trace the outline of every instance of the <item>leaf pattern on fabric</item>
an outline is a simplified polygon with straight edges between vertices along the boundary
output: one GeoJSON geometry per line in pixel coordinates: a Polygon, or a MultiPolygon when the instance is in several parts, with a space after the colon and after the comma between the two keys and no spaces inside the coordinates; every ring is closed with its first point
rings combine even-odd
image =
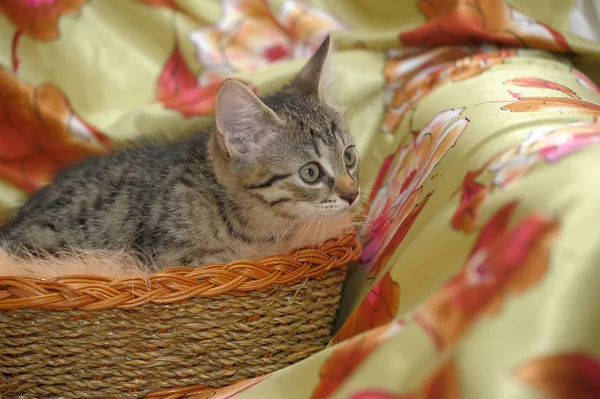
{"type": "Polygon", "coordinates": [[[367,296],[350,316],[331,341],[335,344],[355,336],[361,333],[391,322],[397,314],[399,302],[399,286],[391,277],[389,272],[382,277],[367,296]]]}
{"type": "Polygon", "coordinates": [[[371,330],[341,343],[333,347],[330,355],[323,364],[320,370],[320,379],[312,394],[311,399],[326,399],[336,392],[337,388],[343,383],[377,347],[392,336],[403,330],[404,325],[404,321],[397,321],[371,330]]]}
{"type": "Polygon", "coordinates": [[[460,203],[452,219],[451,223],[454,228],[465,231],[471,231],[477,227],[478,219],[477,219],[479,207],[481,206],[486,197],[487,191],[486,187],[482,184],[478,183],[476,179],[483,171],[468,171],[460,187],[455,196],[459,191],[461,194],[460,203]]]}
{"type": "Polygon", "coordinates": [[[546,25],[530,18],[503,0],[419,0],[418,5],[427,21],[418,27],[401,33],[399,37],[403,44],[411,46],[424,46],[489,42],[512,46],[531,47],[554,51],[570,52],[571,50],[564,36],[557,31],[546,25]]]}
{"type": "Polygon", "coordinates": [[[478,226],[480,209],[486,198],[498,188],[505,189],[531,170],[541,162],[553,164],[561,160],[565,156],[581,150],[593,144],[600,142],[600,125],[590,121],[582,121],[563,124],[537,127],[530,132],[527,138],[518,145],[507,150],[495,156],[480,169],[467,172],[463,181],[455,196],[460,195],[460,202],[452,218],[452,225],[455,229],[468,232],[473,230],[478,226]],[[485,172],[493,174],[492,181],[486,185],[476,181],[485,172]]]}
{"type": "MultiPolygon", "coordinates": [[[[505,84],[523,87],[548,89],[562,93],[569,97],[534,97],[518,96],[516,101],[502,107],[501,110],[508,110],[512,112],[542,112],[575,113],[596,116],[600,116],[600,105],[590,102],[581,99],[573,90],[554,82],[539,78],[528,77],[507,80],[505,84]]],[[[582,77],[578,76],[579,80],[582,77]]]]}
{"type": "Polygon", "coordinates": [[[157,82],[157,100],[167,108],[179,111],[183,116],[188,117],[199,115],[211,114],[214,112],[216,97],[222,82],[215,83],[206,87],[199,87],[196,78],[187,65],[180,51],[178,43],[176,43],[172,53],[167,62],[157,82]]]}
{"type": "Polygon", "coordinates": [[[548,112],[569,113],[573,113],[596,116],[600,116],[600,105],[582,100],[570,98],[548,97],[520,97],[517,102],[512,103],[502,107],[502,110],[506,110],[514,112],[548,112]]]}
{"type": "Polygon", "coordinates": [[[27,192],[32,193],[50,182],[59,169],[81,161],[87,155],[102,155],[111,149],[107,137],[79,118],[75,113],[63,93],[53,85],[48,83],[36,87],[18,80],[12,73],[0,67],[0,134],[0,177],[27,192]]]}
{"type": "Polygon", "coordinates": [[[515,373],[516,377],[544,394],[550,399],[600,399],[600,360],[584,353],[562,353],[555,355],[531,360],[517,369],[515,373]]]}
{"type": "Polygon", "coordinates": [[[75,13],[88,2],[86,0],[22,0],[18,1],[0,1],[0,14],[4,14],[16,28],[12,44],[12,67],[14,72],[18,71],[20,61],[17,55],[17,50],[19,42],[23,34],[37,40],[45,41],[54,40],[59,37],[58,24],[61,17],[65,14],[75,13]]]}
{"type": "Polygon", "coordinates": [[[568,96],[575,99],[581,99],[574,91],[563,85],[540,78],[530,77],[525,77],[523,78],[519,78],[511,79],[505,82],[505,84],[518,86],[525,87],[535,88],[548,89],[559,91],[568,96]]]}
{"type": "MultiPolygon", "coordinates": [[[[164,107],[178,111],[185,117],[190,117],[202,115],[210,115],[214,113],[216,98],[223,81],[219,81],[208,85],[204,87],[199,86],[197,79],[186,63],[185,59],[182,55],[178,44],[176,43],[172,53],[167,62],[157,82],[157,100],[162,103],[164,107]]],[[[245,82],[243,82],[256,93],[258,91],[245,82]]]]}
{"type": "Polygon", "coordinates": [[[422,384],[421,388],[417,393],[411,394],[396,394],[381,390],[365,390],[357,392],[350,397],[352,399],[459,399],[459,383],[456,368],[452,362],[448,362],[442,366],[429,378],[422,384]]]}
{"type": "Polygon", "coordinates": [[[86,0],[22,0],[18,1],[6,1],[0,2],[0,14],[4,14],[15,26],[17,30],[37,40],[52,40],[58,38],[59,34],[58,29],[58,24],[59,20],[64,14],[75,13],[88,2],[86,0]]]}
{"type": "Polygon", "coordinates": [[[468,125],[470,120],[461,116],[464,108],[441,111],[416,136],[410,145],[400,146],[382,171],[386,177],[377,180],[384,182],[379,188],[369,208],[366,222],[359,232],[363,242],[363,251],[361,262],[372,277],[376,277],[402,241],[428,200],[430,192],[422,199],[423,184],[443,157],[455,144],[468,125]]]}
{"type": "Polygon", "coordinates": [[[204,27],[190,31],[188,36],[196,47],[198,60],[206,67],[200,78],[200,84],[204,86],[221,80],[241,71],[250,72],[258,68],[279,61],[307,57],[314,53],[329,32],[345,29],[343,25],[321,9],[312,7],[299,0],[284,0],[278,13],[274,14],[271,2],[264,0],[227,0],[222,2],[222,16],[215,26],[204,27]]]}
{"type": "Polygon", "coordinates": [[[465,80],[480,74],[496,65],[503,64],[505,59],[516,55],[516,51],[511,49],[500,49],[494,46],[486,45],[484,46],[442,46],[434,48],[419,48],[393,49],[388,52],[388,60],[385,66],[384,73],[386,80],[386,112],[381,128],[383,132],[391,133],[395,132],[406,115],[422,98],[436,88],[446,83],[465,80]]]}
{"type": "Polygon", "coordinates": [[[461,271],[427,300],[416,313],[415,319],[432,338],[441,350],[454,344],[482,314],[492,314],[500,310],[508,295],[520,294],[538,284],[546,272],[551,245],[558,232],[558,223],[550,217],[540,212],[533,212],[524,217],[513,229],[509,228],[509,222],[514,213],[518,203],[511,202],[501,208],[492,216],[481,230],[474,246],[461,271]]]}

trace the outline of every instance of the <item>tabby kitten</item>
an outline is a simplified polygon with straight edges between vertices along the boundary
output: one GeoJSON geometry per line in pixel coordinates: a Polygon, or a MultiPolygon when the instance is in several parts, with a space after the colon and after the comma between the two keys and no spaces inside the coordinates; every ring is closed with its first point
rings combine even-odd
{"type": "Polygon", "coordinates": [[[87,160],[60,173],[53,182],[32,196],[9,223],[0,229],[3,249],[12,253],[61,255],[76,250],[130,250],[143,261],[153,265],[194,265],[260,257],[286,251],[299,244],[314,243],[339,232],[346,225],[350,209],[360,195],[357,183],[359,163],[353,139],[344,128],[339,107],[334,104],[328,92],[332,43],[328,37],[291,83],[278,92],[260,99],[242,83],[229,79],[222,87],[216,100],[216,123],[211,133],[199,133],[185,140],[169,144],[145,146],[87,160]]]}

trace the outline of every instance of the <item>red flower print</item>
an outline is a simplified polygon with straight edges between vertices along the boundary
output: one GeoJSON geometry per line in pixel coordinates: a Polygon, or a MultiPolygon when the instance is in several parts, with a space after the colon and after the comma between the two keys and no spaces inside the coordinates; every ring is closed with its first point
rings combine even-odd
{"type": "Polygon", "coordinates": [[[171,10],[179,13],[185,15],[192,20],[199,21],[198,17],[193,14],[182,7],[178,5],[177,0],[136,0],[147,5],[155,7],[160,7],[167,8],[171,10]]]}
{"type": "Polygon", "coordinates": [[[185,60],[180,51],[178,43],[176,43],[174,49],[165,66],[161,74],[157,83],[157,100],[162,103],[164,107],[181,112],[184,117],[190,117],[200,115],[209,115],[214,113],[216,97],[222,84],[222,81],[203,87],[199,86],[196,78],[187,65],[185,60]]]}
{"type": "Polygon", "coordinates": [[[542,23],[536,22],[502,0],[419,0],[419,8],[427,20],[424,24],[412,30],[401,33],[400,38],[403,44],[411,46],[428,46],[450,44],[474,44],[484,42],[489,42],[512,46],[525,46],[554,51],[571,51],[567,41],[560,33],[542,23]]]}
{"type": "MultiPolygon", "coordinates": [[[[468,172],[459,191],[462,193],[461,202],[452,219],[453,228],[469,232],[476,227],[479,209],[488,195],[497,187],[505,188],[529,171],[541,161],[555,163],[565,156],[600,141],[600,126],[590,122],[576,122],[565,124],[539,127],[532,130],[528,138],[518,145],[498,155],[479,170],[468,172]],[[493,173],[494,177],[492,183],[485,187],[475,180],[486,171],[493,173]]],[[[567,97],[527,97],[519,95],[516,102],[512,102],[501,109],[515,112],[545,112],[574,113],[596,116],[600,115],[600,105],[582,100],[576,92],[566,86],[540,78],[523,77],[509,80],[504,83],[526,88],[547,89],[560,92],[567,97]]],[[[586,76],[573,69],[580,83],[594,93],[597,88],[586,76]]]]}
{"type": "Polygon", "coordinates": [[[440,349],[453,345],[468,330],[475,320],[483,314],[498,312],[508,294],[518,294],[530,289],[540,281],[547,269],[551,243],[558,232],[558,225],[553,219],[539,212],[530,213],[511,229],[507,226],[517,206],[517,202],[512,202],[499,209],[488,221],[481,231],[468,259],[460,272],[440,289],[417,311],[415,319],[432,337],[440,349]]]}
{"type": "Polygon", "coordinates": [[[487,192],[486,187],[475,180],[481,172],[468,171],[459,190],[461,193],[461,198],[460,203],[451,221],[452,226],[457,229],[469,232],[477,227],[477,215],[479,207],[481,206],[486,197],[487,192]]]}
{"type": "Polygon", "coordinates": [[[441,367],[429,378],[423,383],[419,392],[412,394],[395,394],[379,390],[369,390],[361,391],[352,395],[351,399],[459,399],[459,386],[456,369],[453,363],[447,363],[441,367]]]}
{"type": "Polygon", "coordinates": [[[581,353],[565,353],[529,361],[518,368],[515,373],[516,377],[538,390],[550,399],[600,399],[600,359],[581,353]]]}
{"type": "Polygon", "coordinates": [[[18,31],[38,40],[52,40],[58,38],[58,23],[61,16],[65,14],[76,12],[87,3],[87,0],[20,0],[16,1],[6,1],[0,2],[0,14],[4,14],[16,27],[18,31]]]}
{"type": "Polygon", "coordinates": [[[503,63],[505,59],[516,54],[514,50],[505,49],[501,50],[493,46],[442,46],[434,48],[425,48],[391,49],[388,54],[389,58],[384,71],[387,85],[386,112],[382,127],[383,132],[394,133],[405,115],[426,95],[434,89],[448,82],[462,81],[480,74],[494,66],[503,63]]]}
{"type": "Polygon", "coordinates": [[[221,83],[214,84],[205,88],[200,88],[197,83],[197,79],[188,67],[179,49],[178,43],[176,44],[173,51],[166,64],[159,78],[157,85],[157,99],[167,108],[179,111],[186,117],[190,117],[196,115],[210,114],[214,112],[216,96],[221,85],[221,83]]]}
{"type": "MultiPolygon", "coordinates": [[[[424,208],[431,197],[432,193],[428,193],[419,203],[415,203],[410,211],[398,226],[387,245],[384,248],[376,259],[370,272],[370,276],[374,278],[382,271],[410,230],[419,215],[424,208]]],[[[420,187],[411,198],[415,200],[419,198],[422,190],[420,187]]],[[[413,204],[412,200],[407,203],[413,204]]]]}
{"type": "Polygon", "coordinates": [[[379,173],[376,178],[376,180],[372,188],[367,202],[364,206],[365,213],[368,213],[370,210],[370,206],[374,199],[376,195],[382,187],[384,183],[385,178],[392,163],[394,159],[394,155],[389,155],[391,156],[386,157],[382,163],[380,168],[379,173]]]}
{"type": "Polygon", "coordinates": [[[392,280],[389,271],[380,280],[352,314],[336,334],[333,339],[333,343],[338,343],[364,332],[391,322],[396,315],[398,310],[399,290],[398,284],[392,280]]]}
{"type": "Polygon", "coordinates": [[[58,28],[58,23],[61,16],[65,14],[77,12],[88,0],[16,0],[14,1],[0,1],[0,14],[4,14],[16,28],[13,38],[12,49],[12,67],[14,72],[18,71],[19,63],[17,52],[18,46],[21,36],[25,34],[37,40],[47,41],[56,39],[59,35],[58,28]]]}
{"type": "Polygon", "coordinates": [[[600,141],[600,125],[592,122],[585,121],[564,124],[538,127],[532,130],[527,138],[518,145],[497,155],[480,169],[467,172],[462,184],[456,194],[460,193],[461,197],[459,205],[452,218],[452,225],[455,229],[470,232],[478,226],[480,209],[488,195],[497,188],[507,188],[541,162],[555,163],[564,157],[600,141]],[[477,182],[477,178],[485,172],[494,174],[491,183],[484,185],[477,182]]]}
{"type": "Polygon", "coordinates": [[[312,7],[299,0],[284,0],[276,15],[269,0],[228,0],[222,2],[222,15],[216,25],[192,30],[187,34],[196,47],[198,60],[206,67],[200,78],[200,84],[204,86],[220,81],[240,71],[252,71],[262,66],[282,60],[307,57],[313,54],[329,32],[344,29],[342,24],[320,9],[312,7]]]}
{"type": "Polygon", "coordinates": [[[64,95],[54,85],[46,84],[36,87],[20,81],[6,69],[0,67],[0,177],[28,192],[33,192],[50,182],[59,169],[78,162],[88,155],[98,155],[106,153],[110,148],[107,137],[88,125],[75,114],[64,95]]]}
{"type": "Polygon", "coordinates": [[[421,198],[424,183],[429,177],[436,165],[456,142],[469,123],[467,118],[458,118],[464,109],[442,111],[418,133],[411,144],[399,147],[390,163],[382,169],[386,177],[377,179],[383,184],[378,189],[370,206],[367,221],[360,231],[364,246],[361,261],[372,277],[376,277],[406,235],[429,198],[430,192],[421,198]]]}
{"type": "Polygon", "coordinates": [[[313,392],[311,399],[326,399],[332,395],[336,390],[360,365],[372,352],[375,349],[390,337],[402,330],[403,326],[403,322],[395,322],[384,326],[379,327],[334,346],[330,355],[322,366],[320,372],[320,380],[313,392]]]}

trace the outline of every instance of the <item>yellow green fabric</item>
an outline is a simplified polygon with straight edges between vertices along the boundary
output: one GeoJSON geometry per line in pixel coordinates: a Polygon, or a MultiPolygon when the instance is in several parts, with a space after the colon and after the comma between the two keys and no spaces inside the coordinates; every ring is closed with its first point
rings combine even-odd
{"type": "Polygon", "coordinates": [[[229,0],[221,2],[202,0],[0,0],[0,218],[6,221],[27,196],[52,180],[56,170],[90,155],[118,149],[120,141],[136,136],[186,131],[210,121],[219,84],[227,77],[238,77],[260,93],[275,90],[292,77],[330,31],[336,44],[336,85],[338,100],[349,108],[348,127],[358,137],[365,219],[359,233],[365,249],[360,262],[350,268],[339,318],[339,330],[328,348],[290,368],[227,388],[189,393],[191,398],[294,398],[411,399],[600,398],[600,189],[598,174],[600,167],[600,91],[594,82],[600,62],[600,45],[568,33],[568,15],[575,2],[559,0],[473,0],[400,0],[371,1],[229,0]]]}

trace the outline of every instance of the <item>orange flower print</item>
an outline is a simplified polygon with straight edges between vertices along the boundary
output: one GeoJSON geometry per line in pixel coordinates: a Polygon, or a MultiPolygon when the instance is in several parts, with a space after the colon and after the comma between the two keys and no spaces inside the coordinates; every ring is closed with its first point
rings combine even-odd
{"type": "Polygon", "coordinates": [[[78,162],[88,155],[98,155],[106,153],[110,148],[107,137],[88,125],[75,114],[65,96],[52,84],[46,84],[36,87],[20,81],[6,69],[0,67],[0,177],[18,187],[31,193],[50,182],[59,169],[78,162]]]}
{"type": "Polygon", "coordinates": [[[517,86],[524,87],[539,88],[544,89],[549,89],[561,92],[566,95],[572,98],[579,99],[581,98],[572,90],[563,85],[540,78],[528,77],[522,78],[517,78],[506,81],[504,84],[517,86]]]}
{"type": "Polygon", "coordinates": [[[502,110],[508,110],[514,112],[546,112],[569,113],[576,113],[585,115],[600,116],[600,105],[582,100],[570,98],[548,97],[520,97],[517,102],[514,102],[503,107],[502,110]]]}
{"type": "Polygon", "coordinates": [[[516,377],[542,393],[549,399],[600,399],[600,359],[583,353],[564,353],[530,361],[518,368],[515,373],[516,377]]]}
{"type": "Polygon", "coordinates": [[[478,75],[496,65],[503,63],[505,58],[514,56],[516,52],[510,49],[500,49],[494,46],[441,46],[434,48],[421,48],[393,49],[388,52],[388,59],[384,72],[387,84],[386,108],[385,117],[381,127],[384,132],[391,133],[395,132],[405,115],[426,95],[434,89],[448,82],[462,81],[478,75]]]}
{"type": "Polygon", "coordinates": [[[413,394],[396,394],[381,390],[369,390],[361,391],[352,395],[351,399],[459,399],[459,385],[456,368],[452,362],[448,362],[440,367],[434,374],[423,383],[419,391],[413,394]]]}
{"type": "Polygon", "coordinates": [[[517,202],[512,202],[499,209],[488,221],[481,230],[474,246],[461,271],[433,295],[416,313],[415,319],[432,338],[441,350],[455,344],[481,314],[497,312],[508,295],[521,293],[537,285],[546,272],[551,244],[558,232],[558,226],[555,220],[540,212],[533,212],[526,216],[513,228],[509,228],[509,222],[517,206],[517,202]]]}
{"type": "Polygon", "coordinates": [[[502,110],[508,110],[514,112],[542,112],[575,113],[596,116],[600,116],[600,105],[583,100],[572,90],[560,84],[539,78],[524,77],[506,81],[505,84],[523,87],[547,89],[554,90],[566,95],[568,97],[533,97],[519,96],[516,101],[502,107],[502,110]]]}
{"type": "Polygon", "coordinates": [[[17,49],[20,38],[24,34],[29,36],[37,40],[47,41],[56,39],[59,35],[58,28],[58,23],[61,16],[65,14],[77,12],[80,8],[84,6],[87,0],[19,0],[17,1],[0,1],[0,14],[4,14],[12,24],[16,26],[16,31],[13,37],[13,71],[16,72],[19,66],[19,61],[17,55],[17,49]]]}
{"type": "Polygon", "coordinates": [[[455,143],[469,124],[469,119],[460,116],[464,108],[443,111],[436,115],[416,136],[411,144],[399,147],[389,160],[384,163],[388,166],[382,170],[386,177],[377,180],[384,182],[377,190],[369,209],[366,221],[360,232],[363,242],[363,250],[361,262],[372,277],[376,277],[383,268],[388,259],[402,241],[429,198],[430,192],[422,198],[423,184],[428,178],[437,164],[455,143]]]}
{"type": "Polygon", "coordinates": [[[331,341],[335,344],[355,336],[361,333],[391,322],[397,314],[399,302],[399,288],[397,283],[393,281],[389,272],[384,275],[358,307],[350,316],[331,341]]]}
{"type": "Polygon", "coordinates": [[[278,12],[274,14],[272,3],[266,0],[224,0],[222,4],[222,16],[215,26],[191,30],[188,35],[196,47],[198,60],[206,67],[199,80],[202,87],[222,80],[240,71],[253,71],[262,66],[279,61],[310,56],[319,46],[329,32],[344,29],[342,24],[320,9],[311,7],[299,0],[284,0],[278,12]]]}
{"type": "Polygon", "coordinates": [[[459,206],[452,217],[452,225],[455,229],[470,232],[478,226],[479,210],[488,195],[498,188],[505,189],[541,162],[552,164],[559,162],[562,158],[600,141],[600,125],[590,121],[580,121],[565,124],[537,127],[530,132],[527,138],[518,145],[499,154],[481,168],[467,173],[461,186],[454,195],[461,195],[459,206]],[[493,177],[491,182],[485,186],[476,180],[484,173],[491,173],[493,177]]]}
{"type": "Polygon", "coordinates": [[[325,399],[329,398],[375,349],[392,336],[402,331],[404,324],[401,320],[374,329],[334,346],[330,355],[320,369],[320,379],[312,394],[311,399],[325,399]]]}
{"type": "Polygon", "coordinates": [[[503,0],[419,0],[418,4],[427,21],[417,28],[401,33],[400,38],[403,44],[411,46],[426,46],[450,44],[472,44],[488,42],[511,46],[530,47],[554,51],[571,51],[566,39],[557,31],[542,23],[533,20],[503,0]]]}
{"type": "Polygon", "coordinates": [[[58,38],[59,34],[58,29],[58,23],[61,16],[65,14],[76,12],[87,3],[87,0],[20,0],[16,1],[8,1],[0,2],[0,14],[3,14],[16,26],[17,30],[37,40],[52,40],[58,38]]]}

